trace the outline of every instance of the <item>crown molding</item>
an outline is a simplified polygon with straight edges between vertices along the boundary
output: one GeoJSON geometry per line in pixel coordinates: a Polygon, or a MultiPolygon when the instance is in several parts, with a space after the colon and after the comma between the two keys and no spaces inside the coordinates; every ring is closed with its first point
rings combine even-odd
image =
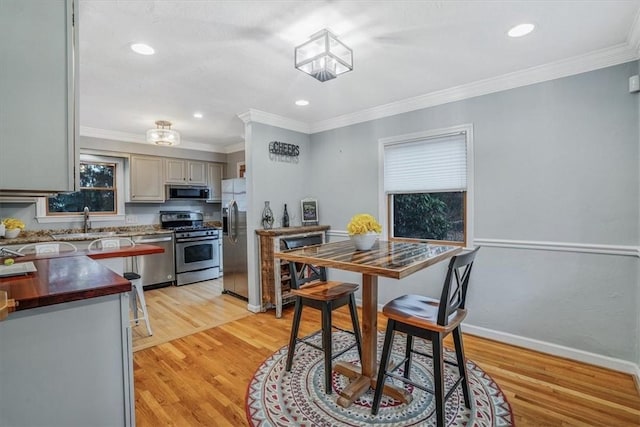
{"type": "MultiPolygon", "coordinates": [[[[551,63],[459,86],[418,96],[317,122],[310,124],[310,134],[338,128],[443,104],[551,80],[595,70],[639,59],[638,49],[631,44],[625,42],[612,47],[565,59],[551,63]]],[[[640,38],[637,24],[633,34],[640,38]]]]}
{"type": "MultiPolygon", "coordinates": [[[[149,145],[144,136],[130,133],[96,128],[84,126],[80,126],[80,136],[92,137],[119,141],[149,145]]],[[[226,153],[226,146],[222,146],[199,143],[182,140],[178,146],[172,147],[183,149],[219,153],[226,153]]]]}
{"type": "Polygon", "coordinates": [[[249,109],[247,112],[238,114],[238,117],[246,124],[253,122],[261,123],[307,134],[311,133],[309,124],[282,116],[253,109],[249,109]]]}
{"type": "Polygon", "coordinates": [[[627,38],[627,42],[629,46],[633,49],[635,49],[636,53],[640,54],[640,8],[636,14],[634,22],[630,30],[627,38]]]}
{"type": "Polygon", "coordinates": [[[246,143],[242,142],[236,144],[225,146],[225,153],[228,154],[240,151],[244,151],[245,149],[245,144],[246,143]]]}

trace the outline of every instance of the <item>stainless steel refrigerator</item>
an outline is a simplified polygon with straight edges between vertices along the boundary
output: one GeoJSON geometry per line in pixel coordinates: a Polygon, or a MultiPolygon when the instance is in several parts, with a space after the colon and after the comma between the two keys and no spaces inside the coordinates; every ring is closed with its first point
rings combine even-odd
{"type": "Polygon", "coordinates": [[[246,193],[246,183],[244,178],[222,180],[222,208],[223,230],[223,282],[224,292],[248,298],[247,250],[247,229],[246,212],[247,208],[246,193]]]}

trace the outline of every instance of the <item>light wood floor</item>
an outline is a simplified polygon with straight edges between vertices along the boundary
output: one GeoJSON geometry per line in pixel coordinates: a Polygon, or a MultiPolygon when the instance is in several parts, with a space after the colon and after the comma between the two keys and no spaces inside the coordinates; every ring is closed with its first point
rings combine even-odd
{"type": "MultiPolygon", "coordinates": [[[[245,398],[248,384],[258,366],[272,353],[287,343],[292,317],[292,308],[287,308],[282,319],[276,319],[273,311],[244,317],[176,340],[137,352],[134,356],[136,411],[137,426],[248,426],[245,413],[245,398]]],[[[616,427],[640,425],[640,399],[631,376],[471,336],[464,335],[466,355],[494,378],[506,395],[513,409],[515,424],[519,426],[599,426],[616,427]]],[[[305,309],[300,333],[307,334],[315,330],[320,321],[319,314],[305,309]]],[[[339,309],[334,318],[336,323],[346,327],[350,326],[348,311],[339,309]]],[[[221,305],[236,305],[232,297],[225,297],[221,305]]],[[[382,315],[379,321],[381,331],[386,326],[382,315]]]]}
{"type": "Polygon", "coordinates": [[[144,293],[153,334],[149,336],[144,322],[140,321],[132,330],[134,352],[202,331],[252,314],[246,310],[247,302],[227,295],[221,295],[222,283],[221,278],[178,287],[173,286],[151,290],[144,293]]]}

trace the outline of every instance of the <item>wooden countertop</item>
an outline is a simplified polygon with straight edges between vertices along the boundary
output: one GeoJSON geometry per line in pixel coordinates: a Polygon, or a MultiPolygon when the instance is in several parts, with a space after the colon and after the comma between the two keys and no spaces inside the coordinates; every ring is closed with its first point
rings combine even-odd
{"type": "Polygon", "coordinates": [[[93,259],[115,258],[160,253],[165,251],[160,247],[149,245],[137,245],[132,247],[101,251],[86,251],[68,252],[52,255],[30,255],[18,258],[14,258],[16,263],[32,261],[38,271],[25,275],[0,278],[0,291],[6,291],[9,299],[15,300],[16,304],[15,310],[24,310],[44,306],[92,298],[131,291],[132,287],[130,282],[93,259]]]}
{"type": "Polygon", "coordinates": [[[263,229],[255,230],[256,234],[262,236],[276,236],[296,234],[300,234],[309,232],[326,231],[331,227],[327,225],[317,225],[315,226],[301,226],[281,228],[263,229]]]}

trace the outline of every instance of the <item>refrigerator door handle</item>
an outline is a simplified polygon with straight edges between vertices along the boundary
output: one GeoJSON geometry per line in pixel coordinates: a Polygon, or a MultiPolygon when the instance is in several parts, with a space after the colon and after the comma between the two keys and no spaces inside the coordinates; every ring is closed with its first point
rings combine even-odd
{"type": "Polygon", "coordinates": [[[229,205],[229,217],[230,221],[229,228],[229,238],[231,242],[236,243],[238,240],[237,235],[238,233],[237,226],[238,208],[236,200],[232,200],[229,205]]]}

